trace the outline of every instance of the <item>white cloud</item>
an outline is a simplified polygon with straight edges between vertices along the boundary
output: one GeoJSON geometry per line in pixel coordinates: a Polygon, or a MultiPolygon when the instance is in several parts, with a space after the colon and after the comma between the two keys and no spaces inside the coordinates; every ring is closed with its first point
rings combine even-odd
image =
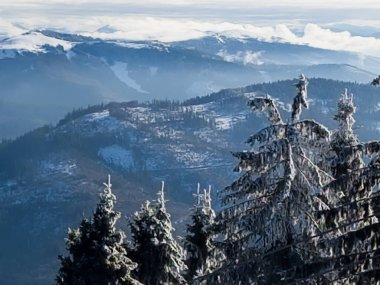
{"type": "Polygon", "coordinates": [[[0,39],[3,38],[14,35],[18,35],[26,31],[26,30],[23,29],[11,23],[11,22],[0,19],[0,39]]]}
{"type": "Polygon", "coordinates": [[[334,32],[329,29],[322,28],[317,25],[313,24],[309,24],[305,26],[305,27],[303,36],[299,38],[298,43],[301,44],[307,44],[314,47],[329,49],[334,50],[341,50],[357,52],[380,57],[380,39],[372,37],[352,36],[348,31],[342,32],[334,32]]]}
{"type": "MultiPolygon", "coordinates": [[[[76,33],[107,39],[152,40],[158,40],[166,42],[196,38],[202,37],[211,33],[218,33],[241,38],[252,37],[267,41],[274,41],[287,42],[295,44],[304,44],[314,47],[335,50],[341,50],[357,52],[380,57],[380,39],[372,37],[354,36],[347,32],[335,32],[315,24],[307,24],[302,27],[300,32],[294,32],[293,26],[284,24],[270,25],[256,25],[248,22],[243,23],[219,20],[203,20],[181,17],[158,17],[143,15],[118,14],[100,15],[68,13],[48,15],[30,15],[26,12],[0,18],[0,38],[18,35],[32,29],[52,29],[65,32],[76,33]],[[106,25],[107,29],[100,29],[106,25]]],[[[150,2],[161,2],[158,0],[150,0],[150,2]]],[[[34,1],[22,1],[24,2],[37,3],[34,1]]],[[[6,15],[1,11],[0,15],[6,15]]],[[[17,3],[21,1],[11,1],[17,3]]],[[[371,23],[369,19],[366,23],[371,23]]],[[[185,3],[190,1],[181,1],[185,3]]],[[[160,1],[167,3],[168,1],[160,1]]]]}
{"type": "Polygon", "coordinates": [[[216,54],[221,57],[226,61],[229,62],[235,62],[242,63],[245,65],[250,65],[248,64],[256,65],[260,65],[264,63],[260,58],[262,53],[261,51],[256,52],[250,51],[243,51],[245,52],[240,51],[235,54],[230,54],[225,50],[221,50],[216,54]]]}
{"type": "MultiPolygon", "coordinates": [[[[148,18],[121,19],[112,21],[112,26],[118,31],[114,33],[102,33],[96,32],[85,33],[88,35],[103,38],[111,38],[141,40],[147,39],[158,40],[166,42],[195,38],[199,38],[210,33],[218,33],[240,38],[251,37],[270,42],[276,41],[297,44],[308,45],[313,47],[334,50],[340,50],[357,52],[375,56],[380,56],[380,39],[372,37],[353,36],[348,32],[334,32],[329,29],[321,27],[315,24],[308,24],[304,27],[302,35],[297,35],[285,25],[282,24],[273,26],[257,26],[250,24],[240,24],[225,22],[203,22],[191,20],[186,20],[155,18],[148,17],[148,18]]],[[[104,24],[109,21],[103,18],[100,22],[104,24]]]]}

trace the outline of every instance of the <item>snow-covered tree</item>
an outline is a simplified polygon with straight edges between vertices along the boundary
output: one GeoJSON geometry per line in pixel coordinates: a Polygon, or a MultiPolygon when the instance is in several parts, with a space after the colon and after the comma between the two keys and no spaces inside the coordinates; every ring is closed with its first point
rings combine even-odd
{"type": "Polygon", "coordinates": [[[187,233],[184,239],[184,247],[186,255],[185,262],[188,268],[185,275],[186,279],[190,282],[196,277],[202,276],[211,272],[217,265],[218,260],[220,257],[214,245],[215,235],[213,227],[214,225],[215,214],[211,204],[211,187],[208,191],[204,190],[203,194],[200,193],[200,185],[198,184],[197,194],[195,195],[197,200],[195,205],[191,208],[191,221],[187,226],[186,231],[187,233]]]}
{"type": "Polygon", "coordinates": [[[69,255],[65,257],[60,256],[61,266],[56,280],[59,285],[138,285],[140,283],[131,277],[131,272],[138,266],[128,258],[126,249],[122,246],[126,235],[121,231],[117,231],[115,225],[121,214],[114,211],[114,205],[116,198],[111,189],[110,175],[107,183],[104,184],[105,188],[100,195],[100,200],[98,204],[91,220],[83,219],[79,228],[73,230],[69,229],[68,237],[66,242],[69,255]]]}
{"type": "Polygon", "coordinates": [[[209,280],[223,284],[278,284],[292,278],[300,265],[313,258],[314,243],[299,243],[295,247],[296,241],[304,240],[318,233],[318,225],[311,214],[314,208],[322,207],[323,202],[314,198],[324,184],[330,182],[330,176],[319,168],[316,160],[324,150],[330,135],[329,131],[322,125],[312,120],[300,120],[302,107],[307,107],[307,80],[302,74],[296,86],[298,91],[293,103],[290,122],[284,123],[274,101],[270,96],[253,98],[247,104],[255,111],[266,112],[270,125],[250,137],[247,142],[253,147],[248,151],[233,153],[240,161],[235,170],[244,174],[230,186],[221,191],[221,199],[223,207],[217,217],[217,221],[220,233],[224,235],[224,241],[220,244],[227,258],[224,265],[209,276],[209,280]]]}
{"type": "Polygon", "coordinates": [[[135,213],[131,225],[132,239],[134,248],[133,253],[134,259],[138,264],[136,275],[140,282],[146,285],[153,285],[186,284],[185,280],[181,273],[187,268],[183,261],[183,250],[175,240],[172,235],[174,229],[171,222],[170,215],[166,209],[164,195],[164,185],[162,182],[162,188],[158,195],[158,199],[152,203],[148,201],[142,205],[141,209],[135,213]]]}
{"type": "Polygon", "coordinates": [[[332,156],[332,173],[334,177],[338,177],[359,169],[364,166],[363,155],[360,149],[355,148],[359,143],[358,137],[354,134],[353,127],[355,120],[353,116],[356,110],[353,101],[353,95],[348,94],[347,89],[338,102],[338,111],[334,118],[338,122],[339,128],[335,131],[331,142],[332,156]]]}
{"type": "Polygon", "coordinates": [[[331,172],[335,179],[326,185],[320,196],[329,207],[317,213],[317,218],[322,232],[318,240],[319,264],[324,264],[324,269],[313,275],[314,281],[318,280],[327,284],[380,284],[380,254],[378,247],[380,240],[380,228],[377,217],[380,213],[373,210],[374,200],[378,195],[378,186],[380,179],[380,162],[379,158],[380,142],[376,141],[361,143],[353,131],[355,107],[353,101],[353,94],[349,95],[346,89],[338,102],[338,111],[334,118],[338,122],[339,128],[334,132],[330,146],[331,166],[331,172]]]}
{"type": "Polygon", "coordinates": [[[300,74],[299,80],[295,85],[297,89],[298,92],[293,101],[291,118],[293,123],[297,121],[299,121],[302,110],[302,107],[307,108],[308,108],[307,95],[307,90],[308,82],[304,74],[300,74]]]}

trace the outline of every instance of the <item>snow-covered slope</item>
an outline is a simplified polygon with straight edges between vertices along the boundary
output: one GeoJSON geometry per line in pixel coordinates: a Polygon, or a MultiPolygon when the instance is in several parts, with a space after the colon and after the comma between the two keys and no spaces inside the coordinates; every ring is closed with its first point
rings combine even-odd
{"type": "Polygon", "coordinates": [[[380,65],[379,59],[368,57],[355,53],[332,51],[285,43],[274,42],[266,42],[250,38],[238,38],[215,35],[188,41],[168,43],[148,41],[105,40],[71,34],[65,34],[47,30],[40,31],[36,30],[0,40],[0,70],[7,70],[0,74],[0,83],[2,90],[0,109],[0,138],[17,136],[36,127],[55,122],[67,112],[73,109],[103,102],[137,100],[141,102],[154,99],[182,100],[218,91],[222,89],[243,86],[250,84],[292,78],[303,72],[310,77],[321,77],[339,80],[362,82],[370,82],[376,75],[370,71],[375,71],[380,65]]]}
{"type": "Polygon", "coordinates": [[[47,46],[58,48],[57,47],[61,46],[63,50],[67,51],[71,49],[75,43],[52,37],[47,36],[37,31],[34,31],[23,34],[9,38],[3,39],[0,43],[0,50],[14,50],[20,52],[32,52],[34,53],[45,52],[47,51],[43,48],[47,46]]]}
{"type": "MultiPolygon", "coordinates": [[[[182,104],[170,101],[157,101],[147,104],[133,102],[99,105],[69,113],[57,126],[38,129],[12,142],[3,142],[0,146],[0,210],[1,244],[7,244],[0,258],[0,276],[10,284],[37,285],[50,283],[58,267],[56,256],[64,250],[63,240],[68,226],[75,227],[84,213],[90,213],[94,206],[103,181],[107,174],[111,173],[115,192],[119,199],[118,207],[127,216],[137,209],[144,200],[154,198],[161,180],[165,180],[170,209],[175,223],[179,227],[185,218],[198,182],[205,186],[211,184],[215,191],[231,183],[236,176],[232,171],[235,161],[229,152],[246,148],[244,141],[253,132],[267,125],[265,116],[257,116],[246,107],[248,97],[270,93],[278,103],[282,112],[288,112],[295,92],[293,81],[283,81],[270,84],[258,84],[236,89],[228,89],[203,97],[190,99],[182,104]],[[13,256],[18,257],[11,262],[13,256]]],[[[356,117],[359,134],[364,141],[379,137],[379,90],[371,86],[320,79],[311,79],[309,86],[310,110],[302,113],[302,118],[315,118],[327,125],[334,128],[333,115],[336,109],[336,102],[344,88],[355,94],[355,103],[358,107],[356,117]]],[[[124,228],[128,221],[122,220],[124,228]]]]}

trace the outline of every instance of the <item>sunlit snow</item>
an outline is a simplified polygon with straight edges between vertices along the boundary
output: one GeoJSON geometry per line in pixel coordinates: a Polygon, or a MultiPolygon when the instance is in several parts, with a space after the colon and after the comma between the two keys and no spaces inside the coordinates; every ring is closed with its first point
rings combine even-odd
{"type": "MultiPolygon", "coordinates": [[[[45,52],[44,46],[56,47],[60,46],[66,51],[70,50],[74,45],[74,43],[46,36],[38,32],[31,32],[16,36],[0,41],[0,50],[15,50],[33,52],[45,52]]],[[[1,52],[0,55],[1,58],[1,52]]]]}

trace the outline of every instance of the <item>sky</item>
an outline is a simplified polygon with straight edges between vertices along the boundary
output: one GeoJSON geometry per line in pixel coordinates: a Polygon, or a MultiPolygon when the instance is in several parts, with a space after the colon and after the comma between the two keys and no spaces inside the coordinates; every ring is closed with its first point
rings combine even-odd
{"type": "Polygon", "coordinates": [[[275,20],[292,16],[303,16],[310,19],[330,20],[354,17],[360,19],[377,19],[378,11],[380,8],[380,1],[376,0],[320,0],[316,1],[298,0],[259,0],[200,0],[196,1],[186,0],[106,0],[0,0],[0,11],[3,17],[24,17],[28,15],[31,17],[39,16],[46,17],[53,15],[79,16],[84,15],[100,15],[141,14],[153,16],[210,18],[216,19],[233,20],[237,21],[240,19],[254,18],[258,16],[275,20]],[[367,11],[367,14],[360,13],[360,11],[367,11]],[[331,12],[326,14],[326,10],[331,12]]]}
{"type": "MultiPolygon", "coordinates": [[[[268,0],[264,1],[252,0],[237,0],[233,1],[227,0],[196,0],[198,1],[190,0],[146,0],[142,1],[130,0],[108,0],[106,4],[129,4],[140,5],[167,4],[179,6],[186,5],[194,6],[195,5],[229,5],[242,7],[243,6],[279,6],[283,5],[290,6],[308,6],[319,7],[324,6],[329,7],[342,5],[355,7],[365,5],[371,5],[378,6],[377,0],[321,0],[317,1],[297,0],[268,0]]],[[[26,4],[45,5],[54,3],[62,4],[75,5],[85,3],[103,3],[106,1],[100,0],[2,0],[1,3],[6,5],[11,4],[26,4]]]]}
{"type": "Polygon", "coordinates": [[[253,0],[202,0],[198,1],[184,0],[143,0],[137,1],[123,0],[0,0],[0,38],[13,37],[32,29],[51,29],[64,32],[77,33],[102,38],[140,40],[158,40],[167,42],[201,37],[211,33],[219,33],[236,36],[250,36],[269,41],[280,41],[331,49],[353,51],[375,56],[380,55],[380,0],[366,0],[322,0],[314,1],[284,0],[280,1],[270,0],[261,1],[253,0]]]}

